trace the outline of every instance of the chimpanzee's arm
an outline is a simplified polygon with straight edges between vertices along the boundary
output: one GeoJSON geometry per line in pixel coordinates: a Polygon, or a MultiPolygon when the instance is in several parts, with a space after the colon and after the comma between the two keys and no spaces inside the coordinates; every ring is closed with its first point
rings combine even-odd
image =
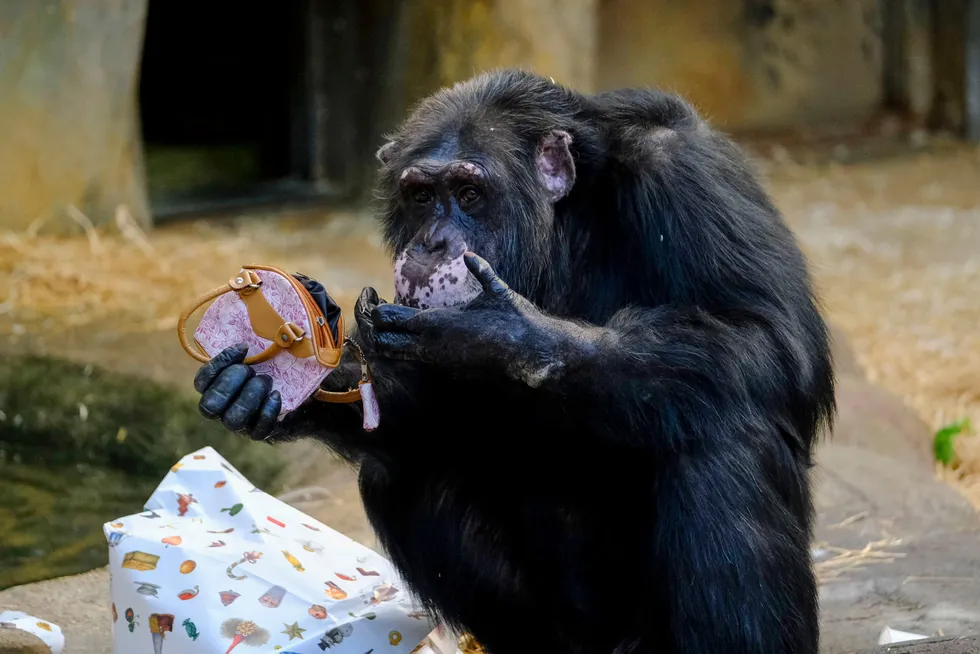
{"type": "MultiPolygon", "coordinates": [[[[465,308],[419,310],[384,304],[373,312],[380,352],[396,358],[502,373],[531,388],[531,407],[549,424],[559,421],[614,440],[643,439],[652,432],[677,436],[702,434],[703,429],[684,429],[683,421],[695,419],[700,423],[721,425],[746,407],[767,407],[785,414],[786,403],[805,396],[815,382],[814,365],[799,336],[803,326],[788,324],[795,318],[761,306],[755,315],[723,318],[698,308],[680,309],[667,305],[651,309],[622,309],[604,326],[590,326],[544,314],[501,282],[481,258],[467,259],[472,271],[484,284],[484,294],[465,308]],[[664,429],[650,430],[648,425],[662,425],[664,429]]],[[[679,449],[684,442],[635,443],[647,447],[679,449]]],[[[814,342],[814,352],[824,351],[814,342]]]]}
{"type": "MultiPolygon", "coordinates": [[[[538,369],[551,369],[538,385],[542,410],[554,411],[554,417],[570,426],[585,426],[589,432],[614,441],[634,440],[627,445],[679,452],[690,451],[691,446],[712,432],[720,439],[733,436],[732,432],[761,420],[753,411],[767,412],[767,422],[791,416],[780,435],[794,439],[810,433],[823,415],[799,415],[814,404],[807,399],[818,385],[829,381],[818,377],[814,358],[824,353],[815,343],[812,352],[805,351],[798,336],[785,328],[786,316],[722,317],[697,308],[683,310],[665,305],[656,309],[619,311],[604,327],[583,327],[556,319],[545,319],[546,342],[554,342],[538,350],[547,353],[538,369]],[[660,434],[661,442],[646,442],[651,433],[660,434]]],[[[810,443],[794,442],[794,447],[805,448],[810,443]]]]}

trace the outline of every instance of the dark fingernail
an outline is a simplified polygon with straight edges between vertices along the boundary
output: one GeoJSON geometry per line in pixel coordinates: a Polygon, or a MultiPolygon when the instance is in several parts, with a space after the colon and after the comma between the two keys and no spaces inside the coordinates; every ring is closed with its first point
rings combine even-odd
{"type": "Polygon", "coordinates": [[[248,350],[248,344],[239,343],[226,349],[222,354],[224,355],[221,359],[228,360],[239,360],[244,358],[248,350]]]}
{"type": "Polygon", "coordinates": [[[260,408],[253,427],[250,433],[250,437],[255,440],[265,440],[273,433],[281,407],[281,403],[278,392],[273,391],[260,408]]]}

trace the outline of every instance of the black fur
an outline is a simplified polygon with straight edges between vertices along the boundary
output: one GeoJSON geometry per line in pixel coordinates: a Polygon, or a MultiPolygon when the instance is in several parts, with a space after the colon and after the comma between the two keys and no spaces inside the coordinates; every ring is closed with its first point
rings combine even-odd
{"type": "MultiPolygon", "coordinates": [[[[286,419],[271,439],[315,435],[357,466],[366,513],[394,563],[429,608],[454,625],[468,629],[493,652],[804,654],[818,652],[817,592],[810,559],[811,509],[809,474],[816,435],[833,420],[834,386],[827,331],[819,312],[803,255],[741,152],[678,97],[644,89],[585,96],[531,74],[504,70],[461,83],[422,102],[384,149],[379,182],[384,238],[396,254],[417,230],[394,193],[397,174],[411,161],[436,151],[482,162],[497,180],[493,226],[474,228],[493,268],[513,290],[520,310],[506,310],[480,300],[478,317],[501,341],[448,342],[453,351],[487,349],[486,359],[522,357],[559,364],[533,387],[492,364],[460,369],[460,361],[396,361],[378,350],[377,321],[376,295],[368,288],[358,304],[358,338],[371,357],[382,414],[380,430],[364,434],[356,406],[311,403],[286,419]],[[577,178],[570,194],[552,206],[545,198],[533,163],[540,137],[554,129],[570,132],[577,178]],[[506,336],[520,328],[521,342],[506,336]]],[[[336,391],[357,378],[359,368],[351,361],[327,380],[336,391]]],[[[453,308],[434,315],[461,318],[453,308]]]]}

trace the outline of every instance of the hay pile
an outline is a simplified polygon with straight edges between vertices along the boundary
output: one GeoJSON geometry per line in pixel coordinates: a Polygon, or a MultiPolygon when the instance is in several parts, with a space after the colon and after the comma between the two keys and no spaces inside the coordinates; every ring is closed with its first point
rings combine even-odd
{"type": "MultiPolygon", "coordinates": [[[[810,258],[829,317],[846,332],[870,379],[902,397],[934,430],[967,417],[980,428],[980,185],[980,150],[964,149],[955,152],[818,170],[784,163],[772,178],[772,190],[810,258]]],[[[939,472],[980,508],[980,437],[960,437],[954,444],[960,460],[953,469],[939,472]]]]}
{"type": "Polygon", "coordinates": [[[72,210],[83,234],[77,237],[48,237],[29,230],[25,233],[0,232],[0,333],[15,333],[37,323],[49,327],[92,325],[120,332],[152,332],[174,329],[179,312],[201,294],[224,283],[242,264],[259,263],[303,271],[323,281],[342,307],[351,305],[363,279],[362,268],[368,275],[386,265],[374,237],[365,227],[371,224],[355,216],[337,216],[328,221],[304,216],[279,220],[243,219],[224,224],[201,221],[160,228],[149,235],[142,232],[123,210],[118,212],[114,223],[97,230],[79,211],[72,210]],[[325,278],[334,269],[340,273],[325,278]]]}

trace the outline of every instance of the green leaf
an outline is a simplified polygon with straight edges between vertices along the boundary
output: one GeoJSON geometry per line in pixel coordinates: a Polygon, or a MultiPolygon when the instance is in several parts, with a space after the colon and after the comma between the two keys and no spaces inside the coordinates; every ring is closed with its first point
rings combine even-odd
{"type": "Polygon", "coordinates": [[[943,427],[937,431],[934,437],[933,449],[935,458],[945,466],[949,466],[953,461],[955,457],[955,451],[953,445],[955,438],[970,431],[971,427],[969,418],[965,418],[959,421],[943,427]]]}

